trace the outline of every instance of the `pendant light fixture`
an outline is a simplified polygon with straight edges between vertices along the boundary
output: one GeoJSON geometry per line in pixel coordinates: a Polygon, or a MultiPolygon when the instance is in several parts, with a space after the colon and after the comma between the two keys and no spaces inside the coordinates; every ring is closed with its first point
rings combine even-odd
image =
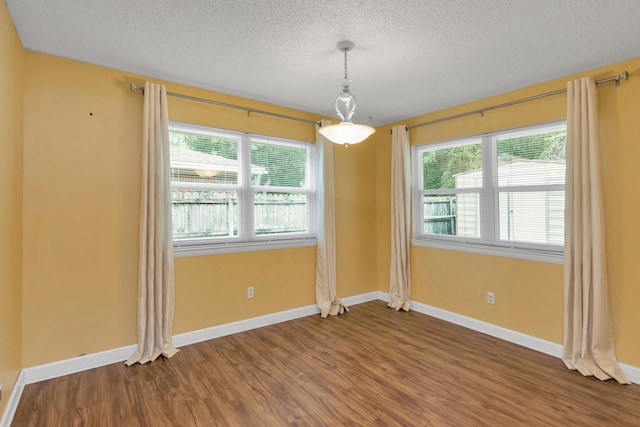
{"type": "Polygon", "coordinates": [[[373,127],[352,122],[352,117],[355,111],[356,105],[356,101],[349,88],[352,81],[348,79],[347,66],[347,55],[354,47],[354,43],[350,41],[342,41],[337,44],[338,51],[344,52],[344,78],[341,83],[342,87],[342,91],[336,99],[335,104],[336,111],[341,120],[340,124],[324,126],[319,129],[319,133],[325,138],[337,144],[344,144],[345,147],[351,144],[355,144],[363,141],[376,131],[373,127]]]}

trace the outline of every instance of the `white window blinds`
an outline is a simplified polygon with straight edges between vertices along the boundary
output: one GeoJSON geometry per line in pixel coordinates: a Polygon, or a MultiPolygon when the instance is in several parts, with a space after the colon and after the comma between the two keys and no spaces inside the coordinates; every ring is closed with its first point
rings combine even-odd
{"type": "Polygon", "coordinates": [[[537,244],[564,245],[564,191],[566,162],[565,158],[566,128],[557,129],[551,128],[536,130],[532,132],[517,132],[501,134],[495,137],[497,160],[497,187],[500,231],[499,236],[501,242],[525,242],[537,244]]]}

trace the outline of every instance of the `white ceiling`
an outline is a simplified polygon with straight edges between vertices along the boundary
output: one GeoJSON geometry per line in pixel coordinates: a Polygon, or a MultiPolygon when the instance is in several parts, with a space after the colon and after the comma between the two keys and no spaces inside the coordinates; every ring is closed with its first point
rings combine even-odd
{"type": "Polygon", "coordinates": [[[357,44],[349,56],[349,76],[353,81],[351,88],[358,101],[355,121],[381,125],[631,58],[640,55],[640,0],[292,0],[6,0],[23,44],[27,49],[282,105],[334,117],[333,105],[343,73],[343,54],[336,49],[337,42],[346,38],[357,44]]]}

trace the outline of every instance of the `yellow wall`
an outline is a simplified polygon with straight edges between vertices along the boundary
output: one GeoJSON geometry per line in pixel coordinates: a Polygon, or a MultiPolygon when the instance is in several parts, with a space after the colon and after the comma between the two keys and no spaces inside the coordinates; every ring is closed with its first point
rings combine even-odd
{"type": "MultiPolygon", "coordinates": [[[[144,78],[119,71],[27,51],[24,98],[24,204],[23,367],[31,366],[130,344],[136,341],[136,323],[138,209],[142,95],[128,91],[131,80],[142,85],[144,78]]],[[[176,259],[176,308],[174,333],[180,333],[312,304],[315,300],[315,247],[176,259]],[[255,298],[249,301],[245,295],[247,286],[255,286],[255,298]]],[[[375,187],[366,184],[375,179],[375,146],[364,144],[347,148],[335,147],[335,159],[338,271],[338,295],[343,297],[375,290],[375,215],[375,187]]],[[[170,120],[180,121],[305,141],[315,141],[315,131],[311,125],[169,97],[170,120]]],[[[319,117],[307,113],[167,82],[168,91],[228,102],[314,120],[319,117]]]]}
{"type": "Polygon", "coordinates": [[[5,408],[21,367],[21,331],[22,231],[22,149],[22,101],[23,49],[5,3],[0,1],[0,198],[1,202],[0,206],[0,383],[3,387],[3,397],[0,401],[0,418],[5,408]]]}
{"type": "MultiPolygon", "coordinates": [[[[602,148],[610,293],[617,353],[619,361],[640,367],[640,342],[637,338],[637,331],[640,326],[640,312],[634,307],[640,299],[640,272],[637,261],[639,253],[637,240],[640,235],[640,193],[637,189],[640,177],[637,161],[640,155],[638,140],[640,133],[640,58],[631,60],[441,111],[406,120],[402,124],[412,125],[566,87],[566,81],[590,74],[597,79],[619,74],[626,69],[631,76],[617,88],[612,82],[599,87],[600,132],[602,148]]],[[[413,300],[561,344],[563,335],[563,281],[561,265],[445,250],[412,246],[412,262],[413,300]],[[488,290],[495,292],[496,305],[485,303],[488,290]]],[[[410,135],[412,145],[421,144],[561,119],[566,117],[566,95],[558,95],[476,115],[412,129],[410,135]]],[[[389,274],[390,144],[389,125],[379,129],[375,140],[377,173],[378,289],[387,291],[389,274]]]]}

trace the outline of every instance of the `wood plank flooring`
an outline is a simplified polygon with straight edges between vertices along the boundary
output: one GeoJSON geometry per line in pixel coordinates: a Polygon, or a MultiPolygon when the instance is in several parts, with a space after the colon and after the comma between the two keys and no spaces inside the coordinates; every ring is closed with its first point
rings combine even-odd
{"type": "Polygon", "coordinates": [[[128,367],[121,363],[26,386],[11,426],[422,426],[640,426],[640,386],[598,381],[567,370],[561,360],[414,312],[395,312],[379,300],[351,307],[350,313],[326,319],[311,316],[185,347],[171,359],[163,359],[151,364],[128,367]]]}

